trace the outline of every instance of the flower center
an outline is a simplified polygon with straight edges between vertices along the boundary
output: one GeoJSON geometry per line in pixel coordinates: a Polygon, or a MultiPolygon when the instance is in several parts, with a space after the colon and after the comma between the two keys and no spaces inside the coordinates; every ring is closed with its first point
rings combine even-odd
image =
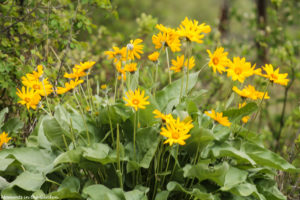
{"type": "Polygon", "coordinates": [[[172,132],[172,138],[174,139],[178,139],[180,135],[179,134],[177,131],[173,131],[175,132],[172,132]]]}
{"type": "Polygon", "coordinates": [[[28,103],[32,100],[28,97],[27,96],[24,100],[28,103]]]}
{"type": "Polygon", "coordinates": [[[219,63],[219,59],[217,57],[213,57],[212,61],[214,65],[217,65],[219,63]]]}
{"type": "Polygon", "coordinates": [[[140,103],[139,100],[135,99],[133,99],[132,102],[134,105],[138,105],[140,103]]]}
{"type": "Polygon", "coordinates": [[[269,75],[275,80],[279,79],[278,78],[278,76],[277,75],[273,73],[274,74],[269,75]]]}
{"type": "Polygon", "coordinates": [[[33,89],[38,90],[40,89],[40,86],[38,84],[34,84],[33,87],[33,89]]]}
{"type": "Polygon", "coordinates": [[[234,69],[234,72],[238,75],[240,75],[242,73],[242,69],[238,67],[234,69]]]}

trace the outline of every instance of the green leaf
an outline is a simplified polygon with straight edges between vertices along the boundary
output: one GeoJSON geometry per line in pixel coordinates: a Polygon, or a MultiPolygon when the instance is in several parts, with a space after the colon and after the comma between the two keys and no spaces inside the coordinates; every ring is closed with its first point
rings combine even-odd
{"type": "Polygon", "coordinates": [[[14,159],[6,158],[7,159],[1,158],[0,159],[0,163],[1,163],[0,167],[0,171],[5,171],[8,166],[14,161],[14,159]]]}
{"type": "Polygon", "coordinates": [[[168,197],[170,192],[168,191],[162,191],[160,192],[156,195],[155,200],[168,200],[168,197]]]}
{"type": "Polygon", "coordinates": [[[21,129],[22,129],[24,125],[24,121],[23,123],[19,118],[12,118],[8,120],[4,125],[2,129],[6,132],[9,133],[13,132],[15,133],[21,129]]]}
{"type": "Polygon", "coordinates": [[[199,188],[193,188],[193,190],[191,191],[186,190],[185,188],[178,183],[172,181],[167,184],[167,190],[171,192],[172,191],[180,191],[193,196],[197,199],[206,200],[218,200],[212,194],[201,191],[199,188]]]}
{"type": "Polygon", "coordinates": [[[61,126],[55,118],[50,118],[50,117],[48,118],[43,120],[43,128],[45,136],[46,136],[48,141],[54,146],[58,148],[66,148],[66,144],[65,143],[66,140],[67,146],[70,141],[70,136],[61,126]],[[65,139],[65,141],[64,140],[65,139]]]}
{"type": "Polygon", "coordinates": [[[60,199],[66,199],[81,198],[81,195],[79,194],[80,186],[80,180],[77,178],[73,176],[68,176],[70,177],[66,177],[61,184],[56,192],[53,192],[48,195],[50,196],[57,197],[60,199]]]}
{"type": "Polygon", "coordinates": [[[226,173],[224,185],[221,189],[223,191],[227,191],[236,186],[246,181],[248,174],[248,172],[244,170],[240,170],[240,169],[234,167],[230,167],[227,173],[226,173]]]}
{"type": "Polygon", "coordinates": [[[117,103],[113,105],[111,105],[108,107],[101,107],[101,108],[99,112],[99,121],[103,124],[109,124],[109,116],[113,124],[121,123],[125,121],[130,118],[133,114],[132,109],[124,105],[126,104],[123,103],[117,103]]]}
{"type": "Polygon", "coordinates": [[[246,153],[258,164],[264,166],[266,166],[280,170],[281,170],[289,172],[299,172],[299,169],[297,169],[280,156],[273,152],[256,144],[248,142],[247,142],[242,145],[246,153]]]}
{"type": "Polygon", "coordinates": [[[47,151],[35,148],[31,148],[27,147],[28,148],[23,148],[5,149],[0,151],[0,158],[14,158],[22,164],[26,170],[30,170],[30,171],[47,173],[51,171],[53,167],[54,156],[48,152],[47,151]]]}
{"type": "Polygon", "coordinates": [[[232,144],[227,141],[226,142],[219,143],[221,142],[215,142],[215,144],[209,147],[203,151],[201,155],[205,158],[209,157],[209,155],[213,156],[215,158],[219,158],[223,157],[228,156],[235,158],[238,162],[243,163],[250,163],[251,165],[255,165],[256,163],[253,159],[246,154],[242,149],[240,150],[236,149],[232,144]]]}
{"type": "Polygon", "coordinates": [[[7,107],[3,109],[0,111],[0,129],[2,127],[4,122],[6,112],[7,114],[8,112],[8,108],[7,107]]]}
{"type": "Polygon", "coordinates": [[[17,186],[27,191],[35,191],[39,189],[45,181],[45,177],[41,174],[32,173],[28,171],[26,171],[24,172],[18,176],[17,177],[14,181],[10,183],[10,187],[17,186]]]}
{"type": "MultiPolygon", "coordinates": [[[[156,94],[156,100],[158,104],[160,107],[160,111],[163,112],[170,113],[173,106],[177,105],[179,102],[180,94],[179,96],[181,85],[182,78],[183,80],[184,84],[183,82],[184,88],[183,86],[182,93],[183,95],[186,94],[186,76],[184,76],[180,79],[175,81],[170,84],[164,88],[156,94]]],[[[199,70],[198,72],[192,73],[189,75],[189,79],[188,92],[194,87],[198,80],[198,78],[199,70]]]]}
{"type": "Polygon", "coordinates": [[[141,159],[139,163],[139,166],[144,167],[142,168],[148,169],[153,158],[155,154],[159,143],[161,138],[159,137],[158,132],[159,132],[156,128],[150,127],[148,128],[143,128],[138,130],[136,137],[136,143],[139,154],[138,158],[141,159]]]}
{"type": "Polygon", "coordinates": [[[96,143],[91,147],[83,147],[83,157],[91,161],[98,162],[104,165],[108,163],[116,162],[116,157],[111,155],[111,149],[108,145],[100,143],[96,143]]]}
{"type": "Polygon", "coordinates": [[[227,110],[223,112],[223,115],[228,117],[229,119],[229,121],[233,122],[241,120],[242,117],[247,116],[251,114],[258,109],[257,104],[253,102],[250,102],[243,107],[239,109],[235,109],[227,110]]]}
{"type": "MultiPolygon", "coordinates": [[[[149,190],[149,188],[141,187],[139,189],[135,189],[131,191],[127,192],[124,192],[125,200],[148,200],[147,195],[147,194],[149,190]]],[[[136,188],[138,188],[137,186],[136,188]]]]}
{"type": "Polygon", "coordinates": [[[90,185],[92,186],[85,187],[82,192],[82,194],[88,198],[85,199],[98,200],[101,198],[101,200],[120,200],[121,198],[119,197],[117,192],[113,190],[111,190],[105,186],[103,185],[90,185]]]}
{"type": "Polygon", "coordinates": [[[287,199],[279,190],[277,186],[276,181],[272,180],[260,180],[257,184],[257,188],[259,192],[265,196],[267,200],[285,200],[287,199]]]}
{"type": "Polygon", "coordinates": [[[230,167],[228,163],[226,162],[221,163],[214,166],[209,166],[210,160],[201,160],[198,164],[194,165],[187,164],[183,169],[184,175],[184,177],[193,178],[197,178],[200,182],[204,180],[211,180],[218,184],[219,186],[223,186],[224,185],[225,177],[230,167]]]}
{"type": "Polygon", "coordinates": [[[244,183],[240,184],[231,189],[230,193],[231,191],[234,194],[245,197],[252,195],[253,195],[259,199],[260,200],[270,200],[268,199],[267,199],[262,195],[259,193],[258,192],[256,186],[252,184],[248,183],[244,183]]]}
{"type": "Polygon", "coordinates": [[[54,166],[55,166],[62,163],[79,163],[81,159],[83,152],[84,151],[80,148],[77,148],[77,149],[66,151],[68,152],[64,152],[57,157],[54,161],[54,166]]]}
{"type": "Polygon", "coordinates": [[[6,180],[5,178],[4,180],[4,178],[0,176],[0,191],[1,191],[9,186],[9,184],[6,180]]]}

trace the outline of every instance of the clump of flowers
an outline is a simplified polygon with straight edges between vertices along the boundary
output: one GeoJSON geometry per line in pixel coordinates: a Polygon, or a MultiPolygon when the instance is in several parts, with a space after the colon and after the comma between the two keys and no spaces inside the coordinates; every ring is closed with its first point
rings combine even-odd
{"type": "Polygon", "coordinates": [[[21,104],[26,105],[27,109],[32,108],[32,109],[36,109],[40,102],[41,98],[41,96],[47,96],[53,92],[53,87],[48,80],[48,79],[43,77],[43,68],[42,64],[37,66],[37,71],[33,71],[32,73],[27,73],[25,76],[21,77],[22,83],[23,85],[21,90],[17,89],[16,93],[19,97],[21,100],[17,102],[21,104]]]}

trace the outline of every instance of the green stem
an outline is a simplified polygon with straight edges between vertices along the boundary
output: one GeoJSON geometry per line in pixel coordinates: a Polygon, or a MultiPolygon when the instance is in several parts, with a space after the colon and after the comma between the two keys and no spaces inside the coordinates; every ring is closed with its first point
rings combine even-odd
{"type": "Polygon", "coordinates": [[[108,115],[110,127],[111,136],[112,140],[112,145],[114,145],[115,144],[113,130],[111,118],[110,113],[110,105],[107,105],[108,111],[108,115]]]}
{"type": "Polygon", "coordinates": [[[114,98],[114,104],[116,101],[117,88],[118,80],[118,73],[116,73],[116,79],[115,77],[116,81],[115,79],[115,85],[114,98]]]}
{"type": "Polygon", "coordinates": [[[187,41],[187,60],[188,58],[187,63],[187,67],[186,65],[187,70],[187,74],[186,87],[186,97],[188,95],[188,91],[189,77],[189,66],[190,56],[191,48],[190,50],[191,46],[189,41],[187,41]]]}
{"type": "Polygon", "coordinates": [[[165,48],[167,62],[168,70],[169,79],[169,83],[170,85],[172,81],[171,78],[171,74],[170,67],[169,58],[168,51],[168,47],[165,48]]]}
{"type": "Polygon", "coordinates": [[[123,188],[122,173],[120,159],[120,143],[119,128],[119,124],[117,124],[117,161],[118,175],[121,189],[122,188],[123,188]]]}
{"type": "Polygon", "coordinates": [[[155,97],[156,90],[157,84],[156,86],[158,79],[158,61],[155,65],[156,69],[155,70],[155,81],[154,86],[155,84],[154,89],[153,96],[155,97]]]}
{"type": "MultiPolygon", "coordinates": [[[[91,144],[90,139],[90,137],[87,125],[85,120],[83,114],[84,113],[82,107],[79,102],[76,94],[75,90],[75,88],[73,93],[76,101],[79,107],[81,116],[84,123],[86,129],[86,133],[88,140],[88,145],[89,145],[91,144]]],[[[78,91],[77,92],[78,94],[78,91]]]]}
{"type": "Polygon", "coordinates": [[[135,111],[134,118],[134,128],[133,139],[134,153],[134,161],[136,161],[136,138],[137,124],[137,111],[135,111]]]}

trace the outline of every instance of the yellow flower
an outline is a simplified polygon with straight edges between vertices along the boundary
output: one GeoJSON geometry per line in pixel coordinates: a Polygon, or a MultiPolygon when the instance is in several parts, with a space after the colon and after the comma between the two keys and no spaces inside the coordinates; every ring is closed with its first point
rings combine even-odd
{"type": "Polygon", "coordinates": [[[37,72],[35,71],[33,71],[31,75],[31,73],[26,74],[27,79],[31,80],[29,81],[35,80],[39,80],[40,76],[41,78],[43,74],[43,67],[42,65],[38,65],[37,68],[37,72]]]}
{"type": "Polygon", "coordinates": [[[92,66],[93,68],[93,65],[97,62],[92,61],[88,61],[83,63],[81,62],[80,61],[80,65],[75,65],[74,68],[78,69],[80,71],[84,71],[91,68],[92,66]]]}
{"type": "Polygon", "coordinates": [[[104,90],[108,87],[107,86],[106,84],[103,84],[99,87],[102,87],[100,88],[104,90]]]}
{"type": "Polygon", "coordinates": [[[205,36],[201,33],[208,33],[212,30],[211,29],[209,25],[205,25],[205,23],[198,25],[199,22],[197,20],[191,21],[193,20],[190,20],[186,17],[181,23],[179,27],[178,29],[177,27],[177,31],[180,37],[184,37],[189,41],[193,41],[199,43],[203,43],[203,40],[200,40],[205,36]]]}
{"type": "Polygon", "coordinates": [[[72,80],[69,82],[65,83],[65,87],[57,87],[57,94],[63,94],[73,89],[78,85],[84,82],[83,80],[72,80]]]}
{"type": "Polygon", "coordinates": [[[176,60],[172,59],[172,67],[171,65],[170,70],[173,70],[175,72],[180,72],[184,64],[184,55],[180,55],[182,56],[177,56],[176,60]]]}
{"type": "Polygon", "coordinates": [[[212,109],[211,112],[205,111],[205,114],[213,119],[220,124],[224,126],[230,127],[231,123],[229,122],[228,117],[223,117],[223,113],[221,112],[219,113],[212,109]]]}
{"type": "Polygon", "coordinates": [[[209,53],[210,61],[208,65],[213,68],[213,71],[215,74],[217,70],[221,75],[225,70],[226,72],[226,67],[227,67],[229,63],[229,59],[227,58],[228,52],[224,52],[224,48],[222,47],[220,47],[216,49],[213,54],[209,51],[211,50],[207,50],[208,55],[209,53]]]}
{"type": "Polygon", "coordinates": [[[0,133],[0,150],[1,150],[3,145],[8,143],[11,139],[11,137],[8,137],[8,134],[4,132],[3,131],[1,135],[0,133]]]}
{"type": "Polygon", "coordinates": [[[118,80],[121,80],[123,77],[123,80],[126,80],[126,72],[125,68],[122,68],[122,64],[123,63],[119,62],[116,64],[116,68],[117,70],[121,75],[118,76],[118,80]]]}
{"type": "MultiPolygon", "coordinates": [[[[250,116],[244,116],[242,119],[243,124],[244,123],[247,123],[250,118],[250,116]]],[[[246,102],[243,102],[241,105],[239,102],[239,109],[243,108],[246,104],[246,102]]]]}
{"type": "Polygon", "coordinates": [[[140,89],[138,89],[134,91],[134,92],[130,90],[130,91],[125,93],[127,98],[123,97],[123,100],[127,102],[128,103],[124,105],[132,107],[135,109],[136,112],[139,109],[137,108],[144,109],[145,109],[145,105],[147,105],[150,103],[146,100],[150,97],[148,96],[144,97],[144,91],[140,92],[140,89]]]}
{"type": "Polygon", "coordinates": [[[112,47],[113,49],[113,51],[105,51],[104,54],[108,56],[108,59],[113,59],[114,63],[116,63],[120,61],[126,61],[126,47],[124,47],[120,49],[117,47],[112,47]]]}
{"type": "Polygon", "coordinates": [[[175,143],[177,143],[180,145],[184,145],[186,144],[185,141],[187,139],[192,135],[188,134],[190,130],[194,127],[191,120],[187,122],[181,122],[178,116],[177,120],[170,121],[170,123],[166,124],[166,128],[164,127],[161,128],[161,130],[160,134],[168,138],[164,143],[164,144],[169,143],[170,147],[171,146],[175,143]]]}
{"type": "MultiPolygon", "coordinates": [[[[241,97],[245,98],[254,99],[252,100],[262,99],[264,94],[264,92],[257,91],[254,86],[249,85],[244,88],[245,89],[240,90],[235,86],[231,89],[235,92],[241,96],[241,97]]],[[[267,91],[264,98],[265,99],[269,99],[270,97],[269,98],[267,91]]]]}
{"type": "Polygon", "coordinates": [[[265,67],[262,67],[263,69],[266,73],[265,75],[262,75],[267,78],[273,83],[275,83],[286,86],[290,80],[285,78],[289,75],[287,73],[281,74],[279,74],[279,68],[278,68],[275,70],[274,70],[272,65],[270,64],[266,64],[265,67]]]}
{"type": "Polygon", "coordinates": [[[26,105],[27,109],[32,108],[32,109],[36,109],[36,108],[39,103],[41,99],[41,98],[37,91],[34,90],[28,87],[27,87],[25,91],[25,87],[22,87],[22,91],[21,92],[18,88],[16,93],[21,99],[21,100],[17,102],[23,105],[26,105]]]}
{"type": "Polygon", "coordinates": [[[137,69],[137,63],[128,63],[130,64],[126,64],[124,67],[124,70],[131,73],[135,72],[137,69]]]}
{"type": "Polygon", "coordinates": [[[22,84],[27,87],[31,88],[35,91],[37,91],[39,95],[43,96],[47,96],[53,92],[52,86],[48,80],[48,78],[41,80],[43,81],[37,80],[30,80],[26,77],[23,76],[21,79],[22,79],[22,84]]]}
{"type": "Polygon", "coordinates": [[[137,39],[135,40],[131,40],[129,44],[127,45],[128,57],[130,59],[134,60],[135,58],[139,59],[141,58],[139,54],[143,54],[142,48],[143,50],[144,45],[139,44],[144,41],[141,39],[137,39]]]}
{"type": "Polygon", "coordinates": [[[174,29],[167,28],[167,32],[160,32],[156,35],[153,35],[152,37],[152,41],[155,46],[156,49],[159,49],[163,47],[170,47],[171,51],[173,52],[177,52],[181,50],[180,48],[181,44],[179,38],[179,36],[174,29]]]}
{"type": "Polygon", "coordinates": [[[230,60],[229,65],[227,71],[227,75],[228,77],[231,76],[233,81],[237,80],[242,83],[244,82],[245,78],[246,78],[253,75],[255,66],[251,67],[251,63],[245,61],[245,58],[234,57],[232,63],[230,60]]]}
{"type": "Polygon", "coordinates": [[[160,112],[159,110],[155,109],[153,112],[153,114],[157,115],[155,117],[155,118],[159,118],[162,119],[163,122],[168,123],[172,123],[170,122],[175,120],[171,114],[168,114],[166,115],[160,112]]]}
{"type": "Polygon", "coordinates": [[[160,54],[158,51],[156,51],[154,52],[148,56],[148,59],[154,62],[157,62],[160,54]]]}
{"type": "Polygon", "coordinates": [[[187,60],[184,62],[184,65],[187,69],[187,65],[189,65],[189,70],[191,70],[195,65],[195,60],[193,56],[191,57],[187,60]]]}
{"type": "Polygon", "coordinates": [[[72,69],[73,73],[65,73],[64,76],[66,78],[74,79],[78,79],[79,78],[87,75],[84,71],[79,68],[76,68],[76,66],[77,66],[81,67],[79,65],[75,65],[74,69],[73,67],[72,69]]]}

